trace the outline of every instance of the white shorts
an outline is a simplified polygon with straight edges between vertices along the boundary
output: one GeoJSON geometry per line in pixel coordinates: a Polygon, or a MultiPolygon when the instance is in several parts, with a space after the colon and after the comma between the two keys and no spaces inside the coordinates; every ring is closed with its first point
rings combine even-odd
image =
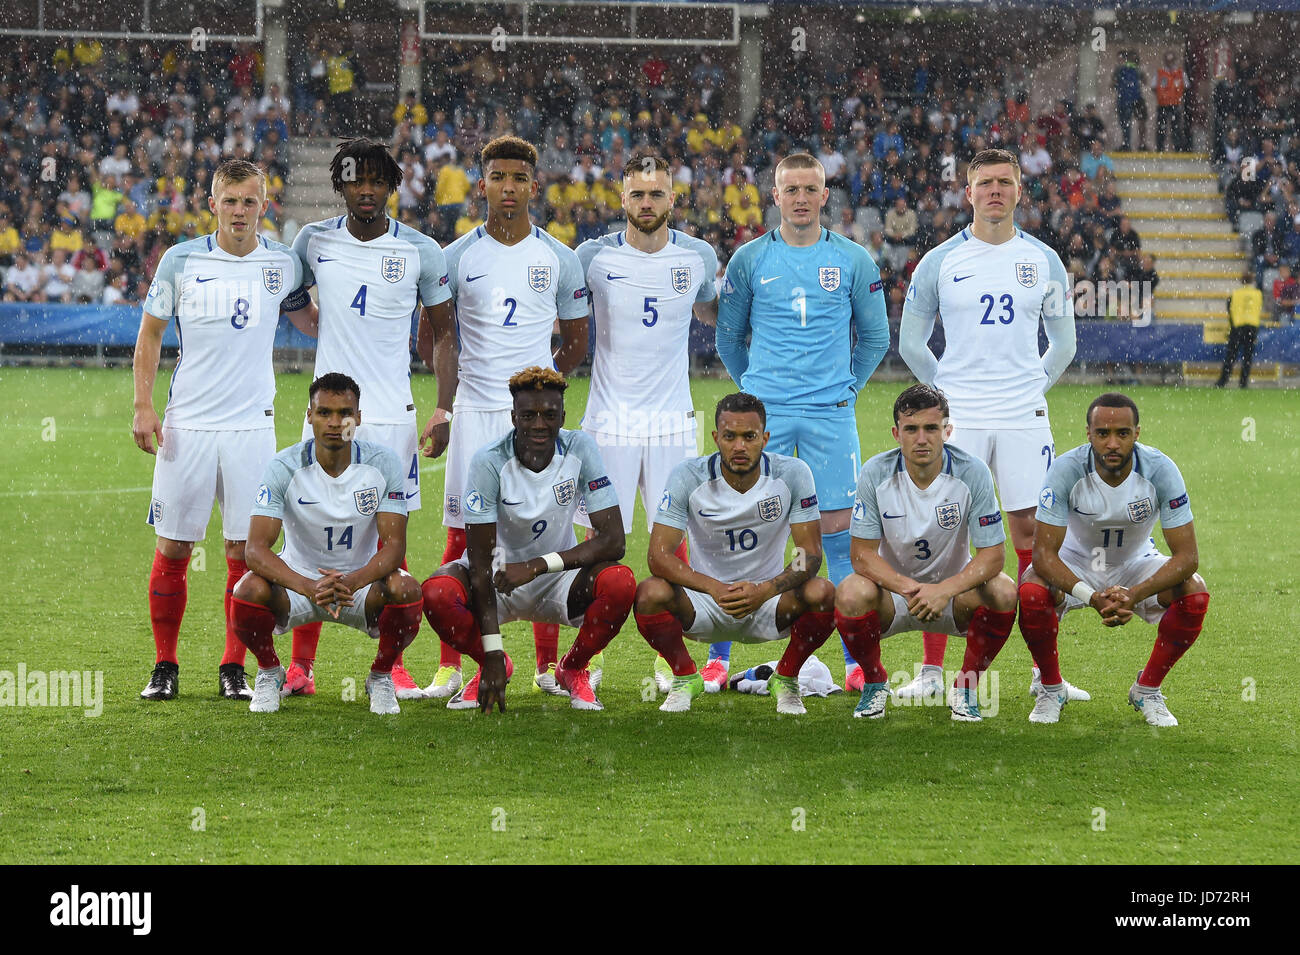
{"type": "Polygon", "coordinates": [[[685,637],[705,643],[727,642],[732,641],[744,643],[763,643],[789,637],[790,627],[778,632],[776,624],[777,605],[781,595],[772,597],[751,614],[739,620],[724,612],[709,594],[686,589],[686,593],[695,611],[695,618],[692,624],[684,633],[685,637]]]}
{"type": "Polygon", "coordinates": [[[991,469],[1001,505],[1007,511],[1036,508],[1047,470],[1055,455],[1051,426],[1045,425],[1030,428],[970,429],[955,425],[948,442],[981,459],[991,469]]]}
{"type": "Polygon", "coordinates": [[[471,410],[453,411],[445,468],[443,524],[448,527],[464,528],[462,501],[468,476],[468,469],[473,456],[479,449],[498,440],[513,427],[510,409],[488,411],[471,410]]]}
{"type": "MultiPolygon", "coordinates": [[[[408,512],[419,510],[421,506],[419,479],[418,438],[418,428],[414,417],[410,423],[396,424],[373,424],[364,422],[357,427],[355,438],[388,447],[395,452],[402,464],[405,474],[404,489],[406,493],[406,504],[408,512]]],[[[315,437],[309,422],[305,422],[302,441],[315,437]]]]}
{"type": "MultiPolygon", "coordinates": [[[[1148,579],[1170,558],[1156,550],[1153,543],[1147,552],[1115,567],[1100,571],[1091,570],[1091,561],[1078,555],[1062,553],[1061,558],[1065,565],[1089,586],[1098,591],[1114,586],[1133,587],[1148,579]]],[[[1152,595],[1135,606],[1134,613],[1150,624],[1157,624],[1167,608],[1160,605],[1157,595],[1152,595]]],[[[1068,612],[1087,606],[1071,594],[1065,594],[1065,600],[1056,607],[1059,620],[1068,612]]]]}
{"type": "Polygon", "coordinates": [[[909,613],[907,601],[903,596],[888,591],[893,600],[894,612],[893,619],[889,627],[882,635],[881,639],[905,632],[924,632],[943,633],[953,636],[965,637],[966,633],[957,628],[954,617],[954,601],[950,600],[937,620],[921,621],[909,613]]]}
{"type": "Polygon", "coordinates": [[[168,428],[164,425],[163,438],[156,457],[152,486],[152,498],[147,520],[159,537],[179,541],[197,542],[205,537],[215,497],[220,509],[224,539],[231,541],[245,541],[248,537],[252,508],[267,466],[276,453],[275,432],[272,428],[236,431],[206,431],[168,428]]]}
{"type": "MultiPolygon", "coordinates": [[[[499,625],[521,620],[538,623],[548,623],[578,628],[582,625],[583,615],[573,618],[568,616],[568,603],[569,593],[582,568],[576,568],[557,573],[545,573],[507,595],[495,593],[499,625]]],[[[468,556],[463,556],[453,562],[464,569],[467,575],[469,571],[468,556]]]]}
{"type": "Polygon", "coordinates": [[[327,607],[318,606],[312,599],[295,591],[285,589],[291,602],[287,622],[282,626],[277,623],[274,632],[277,636],[302,625],[314,622],[330,622],[342,624],[361,631],[374,638],[378,638],[378,630],[371,632],[367,624],[365,611],[366,599],[373,583],[354,592],[352,605],[340,608],[339,616],[336,620],[327,607]]]}
{"type": "MultiPolygon", "coordinates": [[[[618,497],[625,533],[631,533],[638,488],[647,514],[647,525],[652,524],[671,470],[681,461],[699,456],[694,431],[650,439],[623,436],[598,432],[589,432],[597,442],[604,465],[618,497]]],[[[575,523],[590,528],[584,501],[580,502],[575,523]]]]}

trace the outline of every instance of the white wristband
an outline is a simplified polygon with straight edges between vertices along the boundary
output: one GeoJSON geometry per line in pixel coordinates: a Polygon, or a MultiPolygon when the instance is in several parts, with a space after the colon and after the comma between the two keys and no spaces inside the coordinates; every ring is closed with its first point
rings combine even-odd
{"type": "Polygon", "coordinates": [[[557,552],[551,552],[541,556],[547,566],[547,573],[558,573],[565,569],[563,560],[557,552]]]}
{"type": "Polygon", "coordinates": [[[1072,589],[1071,594],[1085,605],[1089,604],[1092,597],[1096,591],[1084,582],[1081,579],[1072,589]]]}
{"type": "Polygon", "coordinates": [[[492,634],[484,634],[481,638],[483,647],[485,652],[492,652],[503,651],[503,641],[501,633],[494,633],[492,634]]]}

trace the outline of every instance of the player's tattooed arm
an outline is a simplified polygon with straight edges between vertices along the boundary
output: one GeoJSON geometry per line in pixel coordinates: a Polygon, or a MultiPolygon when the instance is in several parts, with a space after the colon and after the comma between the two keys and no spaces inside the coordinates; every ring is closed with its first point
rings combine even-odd
{"type": "MultiPolygon", "coordinates": [[[[470,608],[482,634],[499,634],[498,614],[493,583],[493,574],[497,544],[496,523],[466,524],[470,587],[470,608]]],[[[505,709],[504,693],[506,681],[505,655],[503,650],[493,650],[485,654],[480,676],[479,706],[481,711],[489,713],[495,704],[503,713],[505,709]]]]}
{"type": "Polygon", "coordinates": [[[344,575],[342,580],[349,590],[356,592],[369,584],[387,577],[400,567],[406,553],[408,519],[406,515],[384,511],[376,513],[376,520],[381,546],[365,565],[344,575]]]}
{"type": "MultiPolygon", "coordinates": [[[[437,389],[437,409],[451,412],[458,384],[458,348],[453,308],[449,301],[422,309],[417,335],[417,352],[436,377],[437,389]]],[[[450,422],[437,420],[443,416],[435,411],[420,436],[420,445],[424,456],[436,458],[444,452],[449,442],[450,422]]]]}
{"type": "Polygon", "coordinates": [[[315,601],[318,581],[298,573],[288,566],[272,548],[280,535],[282,523],[280,519],[254,513],[251,519],[245,551],[245,560],[250,570],[270,583],[301,594],[315,601]]]}
{"type": "Polygon", "coordinates": [[[729,589],[728,584],[694,570],[690,564],[677,557],[675,552],[680,546],[685,535],[684,530],[656,522],[652,527],[648,552],[648,568],[652,574],[683,588],[710,595],[720,606],[722,599],[729,589]]]}
{"type": "Polygon", "coordinates": [[[718,312],[718,301],[716,298],[708,302],[696,302],[694,305],[694,316],[702,323],[711,327],[716,327],[718,312]]]}
{"type": "Polygon", "coordinates": [[[589,324],[587,315],[577,319],[560,320],[561,344],[553,356],[556,368],[562,374],[567,375],[581,364],[587,357],[589,344],[589,324]]]}
{"type": "Polygon", "coordinates": [[[921,587],[916,581],[894,570],[879,553],[879,539],[868,539],[852,537],[850,555],[854,572],[872,581],[885,589],[911,599],[921,587]]]}
{"type": "Polygon", "coordinates": [[[163,442],[162,423],[155,410],[153,402],[153,393],[161,351],[162,338],[168,322],[144,311],[138,335],[133,359],[134,407],[132,426],[133,437],[138,447],[150,454],[156,454],[154,443],[155,436],[160,447],[163,442]]]}
{"type": "MultiPolygon", "coordinates": [[[[1033,545],[1032,570],[1058,592],[1069,594],[1081,580],[1060,558],[1059,552],[1066,533],[1066,527],[1036,521],[1033,545]]],[[[1117,620],[1115,615],[1124,609],[1111,590],[1094,592],[1088,604],[1096,610],[1109,625],[1125,622],[1132,612],[1125,610],[1126,616],[1117,620]]]]}
{"type": "Polygon", "coordinates": [[[798,587],[818,574],[823,559],[820,520],[798,523],[792,523],[790,528],[795,550],[794,560],[780,573],[766,582],[766,586],[772,590],[768,596],[776,596],[798,587]]]}

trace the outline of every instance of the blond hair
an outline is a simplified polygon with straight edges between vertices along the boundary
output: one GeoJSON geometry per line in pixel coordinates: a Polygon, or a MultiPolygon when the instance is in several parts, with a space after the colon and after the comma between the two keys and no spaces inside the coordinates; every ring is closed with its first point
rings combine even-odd
{"type": "Polygon", "coordinates": [[[267,176],[263,169],[255,164],[246,160],[238,159],[230,159],[222,162],[213,173],[212,182],[212,193],[214,197],[226,186],[240,183],[252,178],[258,178],[261,193],[264,199],[267,192],[267,176]]]}
{"type": "Polygon", "coordinates": [[[521,391],[532,390],[552,389],[563,393],[567,387],[567,380],[556,370],[539,366],[531,366],[514,374],[509,380],[509,389],[513,397],[521,391]]]}

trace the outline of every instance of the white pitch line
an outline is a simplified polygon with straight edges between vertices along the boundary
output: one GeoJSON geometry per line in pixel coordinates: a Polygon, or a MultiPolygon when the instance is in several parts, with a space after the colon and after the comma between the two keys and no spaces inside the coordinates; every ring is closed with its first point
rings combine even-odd
{"type": "Polygon", "coordinates": [[[60,490],[54,493],[47,488],[37,490],[0,492],[0,497],[38,496],[55,494],[59,496],[74,496],[120,494],[147,492],[152,490],[151,485],[142,487],[76,490],[60,490]]]}
{"type": "MultiPolygon", "coordinates": [[[[56,492],[45,489],[0,492],[0,497],[33,497],[55,493],[61,496],[75,496],[121,494],[148,492],[152,490],[152,485],[139,487],[100,489],[70,490],[63,490],[56,492]]],[[[426,465],[422,464],[420,469],[421,473],[436,473],[445,470],[445,459],[440,459],[426,465]]]]}

